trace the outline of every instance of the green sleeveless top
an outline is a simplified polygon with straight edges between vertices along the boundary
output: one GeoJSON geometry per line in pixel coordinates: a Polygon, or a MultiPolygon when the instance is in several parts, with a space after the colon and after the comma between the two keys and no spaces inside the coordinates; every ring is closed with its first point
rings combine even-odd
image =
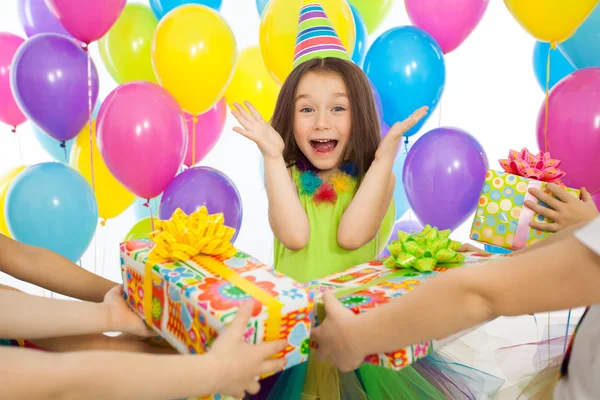
{"type": "Polygon", "coordinates": [[[330,275],[377,258],[378,254],[384,249],[391,235],[395,221],[395,207],[393,199],[384,218],[380,229],[375,238],[357,250],[347,250],[339,246],[337,239],[338,226],[345,211],[351,202],[356,192],[356,179],[343,172],[336,172],[327,183],[320,185],[321,181],[313,172],[302,173],[295,167],[291,167],[292,177],[296,183],[301,204],[307,214],[310,226],[310,238],[306,247],[297,251],[288,250],[275,236],[274,245],[274,268],[278,271],[301,283],[304,283],[330,275]]]}

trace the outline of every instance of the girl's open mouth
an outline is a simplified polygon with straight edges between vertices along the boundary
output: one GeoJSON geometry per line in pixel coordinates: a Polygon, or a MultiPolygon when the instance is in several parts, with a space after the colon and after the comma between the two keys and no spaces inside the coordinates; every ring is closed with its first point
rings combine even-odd
{"type": "Polygon", "coordinates": [[[312,148],[318,153],[325,154],[329,153],[334,150],[338,143],[338,141],[337,140],[329,139],[318,139],[314,140],[311,140],[310,143],[312,148]]]}

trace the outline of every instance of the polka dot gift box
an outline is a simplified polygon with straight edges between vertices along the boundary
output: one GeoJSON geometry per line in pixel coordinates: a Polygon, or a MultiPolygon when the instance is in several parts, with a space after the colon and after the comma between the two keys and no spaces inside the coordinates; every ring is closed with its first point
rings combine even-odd
{"type": "MultiPolygon", "coordinates": [[[[533,244],[549,236],[551,233],[534,229],[529,226],[532,221],[547,223],[553,222],[540,215],[535,213],[524,205],[525,201],[529,200],[548,207],[528,192],[530,188],[536,188],[550,194],[546,187],[549,182],[564,186],[560,180],[566,173],[558,168],[560,161],[551,159],[549,153],[540,153],[534,156],[526,148],[519,152],[511,150],[508,159],[499,160],[504,171],[489,170],[487,173],[478,206],[472,226],[470,238],[476,241],[507,249],[517,250],[533,244]]],[[[580,195],[580,190],[565,188],[567,192],[578,199],[580,195]]]]}

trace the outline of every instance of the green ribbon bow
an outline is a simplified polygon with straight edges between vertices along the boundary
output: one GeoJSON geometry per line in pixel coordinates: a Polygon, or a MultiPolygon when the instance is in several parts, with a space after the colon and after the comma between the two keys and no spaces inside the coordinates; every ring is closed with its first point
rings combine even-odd
{"type": "Polygon", "coordinates": [[[421,272],[431,272],[437,264],[454,263],[462,263],[465,259],[464,255],[456,251],[462,246],[460,242],[449,239],[450,230],[439,231],[437,228],[427,225],[422,232],[410,234],[398,230],[398,240],[392,242],[387,247],[391,254],[384,262],[384,265],[390,268],[413,268],[421,272]]]}

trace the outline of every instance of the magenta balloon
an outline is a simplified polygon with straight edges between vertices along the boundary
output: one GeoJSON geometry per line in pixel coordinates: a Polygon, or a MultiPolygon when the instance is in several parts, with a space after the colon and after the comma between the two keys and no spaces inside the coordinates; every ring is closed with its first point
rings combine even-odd
{"type": "Polygon", "coordinates": [[[455,230],[472,215],[476,209],[488,167],[487,157],[482,147],[473,136],[462,130],[454,128],[437,128],[427,133],[417,140],[409,151],[405,162],[403,174],[403,181],[409,203],[421,223],[428,224],[443,230],[448,229],[455,230]]]}
{"type": "Polygon", "coordinates": [[[116,178],[133,193],[144,199],[153,198],[161,194],[177,173],[183,161],[187,147],[187,130],[182,109],[170,93],[157,84],[145,81],[134,81],[119,86],[106,98],[100,109],[97,120],[97,137],[99,150],[107,167],[116,178]]]}
{"type": "MultiPolygon", "coordinates": [[[[398,239],[398,232],[401,231],[410,234],[414,232],[419,232],[423,230],[423,226],[417,221],[413,220],[411,221],[406,220],[402,221],[396,221],[393,230],[392,234],[388,243],[389,244],[394,241],[398,239]]],[[[379,256],[379,258],[389,257],[390,253],[386,245],[386,247],[379,256]]]]}
{"type": "Polygon", "coordinates": [[[538,114],[537,131],[537,137],[539,148],[550,152],[553,159],[561,160],[560,168],[567,173],[562,180],[567,186],[577,189],[584,187],[592,194],[600,193],[600,67],[593,67],[578,70],[565,77],[553,87],[549,95],[547,132],[544,136],[545,116],[545,101],[541,106],[538,114]]]}
{"type": "Polygon", "coordinates": [[[14,128],[25,122],[27,118],[22,112],[18,106],[13,95],[10,82],[11,65],[18,48],[24,43],[24,39],[10,33],[0,32],[0,121],[14,128]]]}
{"type": "Polygon", "coordinates": [[[178,207],[188,215],[205,206],[210,214],[224,214],[224,224],[237,230],[232,241],[237,237],[241,226],[243,210],[241,197],[233,181],[222,172],[213,168],[203,166],[188,169],[176,176],[164,191],[159,208],[159,219],[169,219],[178,207]]]}
{"type": "Polygon", "coordinates": [[[186,166],[190,167],[202,161],[206,155],[210,152],[220,138],[223,131],[226,119],[226,113],[227,107],[224,97],[215,106],[205,113],[198,116],[195,128],[195,140],[193,139],[194,127],[193,116],[184,112],[187,123],[188,133],[188,147],[184,163],[186,166]],[[194,143],[195,145],[195,154],[193,154],[194,143]]]}
{"type": "Polygon", "coordinates": [[[43,33],[53,33],[71,36],[52,13],[45,2],[45,0],[18,0],[18,14],[19,20],[27,36],[30,37],[36,34],[43,33]]]}
{"type": "MultiPolygon", "coordinates": [[[[38,34],[26,40],[16,53],[13,62],[11,74],[11,87],[17,103],[25,115],[44,132],[59,141],[74,139],[89,120],[88,97],[88,56],[75,40],[66,36],[50,33],[52,34],[38,34]]],[[[91,59],[91,88],[92,104],[96,103],[99,87],[97,70],[91,59]]]]}

